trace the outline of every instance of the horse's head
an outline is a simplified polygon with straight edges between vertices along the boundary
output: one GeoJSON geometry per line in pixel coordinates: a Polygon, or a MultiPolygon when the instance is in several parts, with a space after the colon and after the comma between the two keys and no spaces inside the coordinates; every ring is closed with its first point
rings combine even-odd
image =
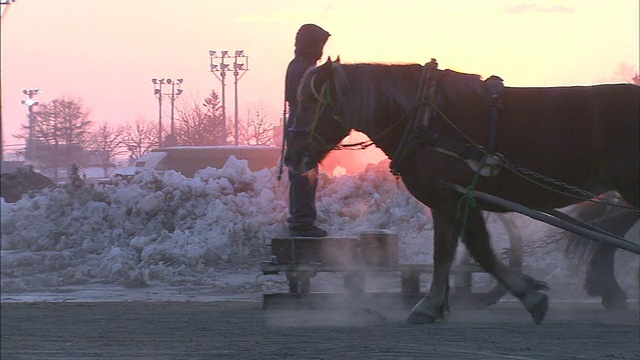
{"type": "Polygon", "coordinates": [[[340,117],[340,110],[334,72],[339,60],[334,63],[329,59],[324,64],[307,72],[303,78],[298,90],[299,108],[292,127],[287,130],[288,136],[287,150],[285,154],[285,165],[294,173],[304,173],[315,168],[334,147],[339,144],[342,139],[348,135],[351,129],[346,125],[340,117]]]}

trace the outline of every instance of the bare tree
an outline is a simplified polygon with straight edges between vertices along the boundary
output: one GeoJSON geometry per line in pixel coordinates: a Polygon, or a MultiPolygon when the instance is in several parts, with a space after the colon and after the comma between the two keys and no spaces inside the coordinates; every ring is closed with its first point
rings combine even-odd
{"type": "Polygon", "coordinates": [[[183,103],[179,105],[177,109],[178,117],[178,125],[176,131],[177,140],[179,145],[215,145],[211,132],[208,128],[209,117],[204,109],[200,105],[198,100],[194,100],[189,104],[183,103]]]}
{"type": "Polygon", "coordinates": [[[130,161],[132,161],[140,157],[155,147],[158,147],[157,130],[156,124],[151,121],[146,120],[142,118],[138,118],[131,124],[126,125],[123,130],[124,134],[124,144],[128,149],[130,161]]]}
{"type": "Polygon", "coordinates": [[[196,99],[192,99],[190,103],[183,102],[177,108],[179,124],[176,133],[179,145],[205,145],[212,146],[222,144],[222,126],[221,107],[219,98],[216,92],[212,91],[202,104],[196,99]]]}
{"type": "Polygon", "coordinates": [[[274,119],[278,118],[269,110],[267,105],[262,102],[258,102],[249,105],[248,109],[244,118],[239,121],[239,142],[246,145],[274,145],[273,132],[273,128],[275,123],[274,119]]]}
{"type": "Polygon", "coordinates": [[[104,172],[102,176],[108,177],[109,168],[114,166],[113,162],[116,156],[126,154],[128,150],[125,145],[126,141],[125,135],[125,128],[122,126],[112,126],[103,121],[91,135],[91,140],[89,148],[97,159],[104,172]]]}
{"type": "MultiPolygon", "coordinates": [[[[59,177],[59,170],[68,168],[70,164],[75,163],[83,165],[87,160],[87,153],[83,150],[87,149],[87,142],[92,122],[89,119],[89,111],[83,108],[82,99],[63,98],[55,99],[48,103],[41,103],[34,113],[34,123],[35,147],[34,156],[43,172],[50,172],[56,181],[59,177]]],[[[28,134],[29,124],[21,126],[24,132],[28,134]]],[[[28,137],[26,134],[20,137],[28,137]]]]}

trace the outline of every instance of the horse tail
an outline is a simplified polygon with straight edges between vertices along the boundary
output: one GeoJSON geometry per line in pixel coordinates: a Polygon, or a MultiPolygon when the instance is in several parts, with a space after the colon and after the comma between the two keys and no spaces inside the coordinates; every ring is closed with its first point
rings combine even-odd
{"type": "Polygon", "coordinates": [[[576,267],[581,267],[587,264],[597,251],[599,243],[593,241],[572,233],[563,231],[560,236],[560,239],[566,241],[566,246],[564,252],[565,258],[570,261],[570,263],[576,267]]]}
{"type": "MultiPolygon", "coordinates": [[[[601,243],[586,238],[567,231],[563,231],[557,236],[566,241],[566,245],[564,253],[565,257],[577,266],[587,263],[590,261],[602,245],[601,243]]],[[[597,227],[607,226],[611,221],[611,217],[612,207],[603,205],[598,203],[589,202],[585,202],[575,205],[569,212],[577,219],[597,227]]],[[[607,193],[606,198],[612,199],[612,193],[607,193]]],[[[605,230],[611,231],[609,228],[605,230]]]]}

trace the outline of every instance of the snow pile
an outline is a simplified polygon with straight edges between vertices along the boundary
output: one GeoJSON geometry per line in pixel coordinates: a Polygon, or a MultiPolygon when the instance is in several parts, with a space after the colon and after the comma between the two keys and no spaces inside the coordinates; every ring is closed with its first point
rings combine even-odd
{"type": "MultiPolygon", "coordinates": [[[[2,201],[2,294],[54,290],[66,286],[122,286],[131,288],[181,286],[205,286],[227,290],[262,291],[284,283],[284,278],[262,277],[231,284],[220,279],[229,274],[259,274],[259,262],[270,258],[269,242],[274,237],[286,235],[288,199],[287,180],[277,181],[275,168],[251,172],[246,161],[231,157],[222,169],[206,168],[190,179],[170,170],[162,175],[151,172],[140,173],[132,181],[78,188],[49,189],[32,198],[25,196],[13,205],[2,201]]],[[[401,263],[431,263],[433,230],[429,210],[411,197],[402,184],[391,175],[386,164],[380,163],[355,176],[330,177],[321,173],[317,199],[318,221],[333,236],[352,236],[370,229],[385,229],[399,234],[401,263]]],[[[525,256],[525,269],[544,280],[560,280],[579,290],[584,275],[570,270],[560,250],[561,244],[535,249],[535,243],[548,229],[536,222],[517,218],[530,251],[525,256]]],[[[488,220],[497,249],[509,246],[501,224],[495,217],[488,220]]],[[[636,282],[632,271],[621,281],[623,285],[636,282]]]]}

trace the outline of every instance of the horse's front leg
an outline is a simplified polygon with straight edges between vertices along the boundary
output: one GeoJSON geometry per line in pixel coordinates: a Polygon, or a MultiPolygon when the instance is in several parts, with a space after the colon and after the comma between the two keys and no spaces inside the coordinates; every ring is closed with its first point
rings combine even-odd
{"type": "Polygon", "coordinates": [[[429,292],[418,304],[414,306],[409,316],[406,321],[411,324],[417,324],[432,323],[443,318],[445,310],[449,311],[448,299],[449,285],[449,275],[455,255],[460,228],[457,224],[454,217],[434,210],[432,212],[434,228],[434,269],[433,278],[429,292]]]}
{"type": "Polygon", "coordinates": [[[491,245],[483,216],[479,210],[470,210],[468,213],[467,224],[465,232],[465,245],[473,257],[484,270],[492,275],[516,297],[521,300],[526,309],[531,315],[535,323],[538,324],[544,319],[548,308],[548,299],[547,295],[537,290],[546,289],[546,284],[535,279],[520,272],[511,272],[507,266],[502,263],[496,258],[491,245]]]}

